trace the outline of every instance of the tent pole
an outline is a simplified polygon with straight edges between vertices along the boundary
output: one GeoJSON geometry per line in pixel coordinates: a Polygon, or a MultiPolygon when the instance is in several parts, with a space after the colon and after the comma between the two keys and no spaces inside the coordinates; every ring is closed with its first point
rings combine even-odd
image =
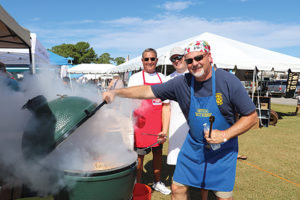
{"type": "MultiPolygon", "coordinates": [[[[252,90],[252,102],[254,98],[254,93],[255,89],[254,86],[255,88],[257,77],[256,79],[257,75],[256,77],[257,72],[257,68],[256,65],[254,71],[253,75],[253,79],[252,90]]],[[[261,113],[260,98],[259,93],[257,96],[257,106],[259,113],[258,112],[260,127],[262,124],[262,122],[261,115],[262,117],[261,113]]],[[[258,87],[258,84],[257,85],[258,87]]]]}
{"type": "Polygon", "coordinates": [[[256,66],[253,72],[253,76],[252,87],[252,102],[254,98],[254,89],[255,85],[254,87],[255,82],[256,72],[256,66]]]}
{"type": "Polygon", "coordinates": [[[27,48],[29,49],[29,53],[30,67],[29,65],[30,69],[30,73],[33,74],[35,74],[36,73],[35,68],[35,64],[33,60],[34,60],[33,57],[31,49],[31,47],[27,48]]]}
{"type": "Polygon", "coordinates": [[[70,82],[71,91],[74,92],[73,89],[72,81],[69,70],[69,66],[67,66],[68,72],[67,71],[70,82]]]}
{"type": "Polygon", "coordinates": [[[166,56],[164,56],[164,74],[166,77],[167,69],[166,60],[166,56]]]}

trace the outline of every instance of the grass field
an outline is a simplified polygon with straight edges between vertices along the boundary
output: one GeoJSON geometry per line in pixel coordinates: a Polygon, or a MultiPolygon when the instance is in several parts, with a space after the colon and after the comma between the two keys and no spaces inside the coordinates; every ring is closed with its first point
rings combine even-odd
{"type": "MultiPolygon", "coordinates": [[[[248,157],[247,161],[238,161],[236,181],[234,192],[234,200],[248,200],[252,199],[259,200],[268,200],[272,199],[279,200],[300,200],[300,172],[299,168],[300,164],[300,116],[292,116],[291,113],[295,111],[295,106],[281,105],[273,104],[271,108],[278,113],[280,118],[276,126],[272,126],[250,130],[245,134],[239,137],[239,141],[240,153],[248,157]]],[[[145,184],[151,185],[153,181],[152,166],[152,155],[150,154],[145,157],[145,162],[143,180],[145,184]]],[[[167,143],[163,151],[163,163],[162,178],[168,187],[171,185],[172,173],[172,168],[166,165],[167,143]]],[[[152,194],[152,200],[163,200],[170,199],[170,195],[166,196],[154,191],[152,194]]],[[[192,193],[192,200],[201,199],[198,195],[199,191],[193,188],[192,193]]],[[[53,198],[42,198],[50,200],[53,198]]],[[[40,199],[35,197],[35,200],[40,199]]]]}

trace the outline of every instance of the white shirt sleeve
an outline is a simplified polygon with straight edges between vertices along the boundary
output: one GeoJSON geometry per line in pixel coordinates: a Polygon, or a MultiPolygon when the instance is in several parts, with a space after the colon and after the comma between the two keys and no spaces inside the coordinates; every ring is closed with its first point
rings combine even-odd
{"type": "Polygon", "coordinates": [[[140,72],[138,72],[132,75],[129,80],[128,85],[128,87],[143,85],[143,82],[142,71],[140,72]]]}

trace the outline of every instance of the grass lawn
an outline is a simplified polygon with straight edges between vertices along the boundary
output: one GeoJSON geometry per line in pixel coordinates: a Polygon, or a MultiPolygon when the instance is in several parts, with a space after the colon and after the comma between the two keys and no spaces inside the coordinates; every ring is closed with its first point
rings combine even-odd
{"type": "MultiPolygon", "coordinates": [[[[272,104],[272,109],[276,111],[280,117],[276,126],[272,126],[250,130],[245,134],[239,137],[239,143],[240,153],[248,157],[247,161],[238,161],[237,166],[237,171],[236,182],[234,192],[234,200],[247,200],[251,199],[260,200],[267,200],[271,199],[282,200],[293,200],[300,199],[300,172],[299,168],[300,164],[300,116],[291,116],[291,113],[295,111],[295,106],[282,105],[272,104]]],[[[152,166],[152,154],[148,154],[145,158],[144,165],[143,183],[151,185],[153,181],[152,166]]],[[[162,178],[168,187],[171,185],[172,173],[172,168],[166,165],[167,143],[163,150],[163,163],[162,178]]],[[[154,191],[152,194],[152,200],[163,200],[170,199],[170,195],[166,196],[154,191]]],[[[200,191],[193,189],[192,196],[192,200],[201,199],[198,195],[200,191]]],[[[50,200],[53,198],[42,198],[50,200]]],[[[37,197],[35,200],[41,199],[37,197]]],[[[33,200],[34,198],[29,199],[33,200]]]]}

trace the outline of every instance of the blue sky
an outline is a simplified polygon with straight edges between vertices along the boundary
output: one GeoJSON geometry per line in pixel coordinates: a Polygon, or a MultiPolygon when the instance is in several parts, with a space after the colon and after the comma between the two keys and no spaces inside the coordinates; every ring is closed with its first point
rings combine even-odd
{"type": "Polygon", "coordinates": [[[139,55],[147,47],[157,48],[198,35],[204,32],[208,32],[264,48],[283,53],[300,58],[300,0],[290,0],[282,1],[276,0],[196,0],[177,1],[151,0],[86,0],[82,1],[70,0],[0,0],[2,6],[21,25],[35,33],[42,44],[47,48],[66,43],[75,44],[80,41],[89,42],[98,55],[107,52],[113,57],[130,55],[130,59],[139,55]]]}

